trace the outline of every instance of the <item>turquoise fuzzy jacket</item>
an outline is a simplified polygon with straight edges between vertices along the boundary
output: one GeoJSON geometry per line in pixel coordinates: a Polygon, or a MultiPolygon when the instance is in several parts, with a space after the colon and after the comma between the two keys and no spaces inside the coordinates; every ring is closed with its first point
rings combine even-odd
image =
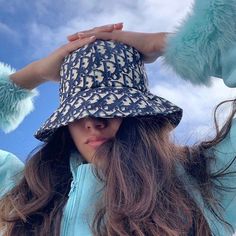
{"type": "MultiPolygon", "coordinates": [[[[177,29],[175,34],[168,39],[166,50],[164,55],[166,63],[171,67],[184,79],[196,84],[209,84],[209,80],[210,76],[217,76],[223,80],[227,86],[236,87],[236,25],[235,21],[236,17],[236,7],[235,0],[196,0],[191,13],[186,18],[182,25],[177,29]]],[[[100,197],[102,185],[98,179],[93,175],[93,164],[81,164],[78,152],[72,152],[70,158],[70,168],[72,173],[73,179],[67,202],[63,210],[63,214],[61,228],[61,236],[73,236],[77,235],[88,236],[92,236],[89,225],[91,224],[95,210],[95,202],[100,197]]],[[[15,129],[29,112],[33,111],[33,99],[37,94],[37,90],[30,91],[17,86],[9,80],[9,75],[15,71],[9,67],[0,63],[0,128],[7,133],[15,129]]],[[[24,164],[16,156],[9,152],[4,150],[0,150],[0,198],[13,188],[21,177],[24,169],[24,164]]],[[[196,183],[184,170],[181,166],[177,166],[178,173],[186,189],[195,201],[207,220],[213,235],[220,236],[228,236],[232,235],[214,216],[204,203],[201,196],[196,187],[196,183]]],[[[230,131],[225,139],[214,148],[214,153],[216,157],[216,162],[211,164],[211,171],[214,173],[224,168],[236,155],[236,120],[234,120],[230,131]]],[[[224,209],[223,214],[226,220],[236,229],[236,189],[222,194],[215,193],[215,197],[220,200],[224,209]]],[[[221,186],[236,187],[236,173],[220,179],[221,186]]],[[[236,171],[236,163],[234,162],[228,171],[236,171]]],[[[1,231],[0,235],[4,235],[1,231]]]]}

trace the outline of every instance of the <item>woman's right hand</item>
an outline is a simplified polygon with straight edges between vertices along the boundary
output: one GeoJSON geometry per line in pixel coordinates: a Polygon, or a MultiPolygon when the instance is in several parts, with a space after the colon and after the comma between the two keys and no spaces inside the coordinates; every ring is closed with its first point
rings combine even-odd
{"type": "Polygon", "coordinates": [[[54,51],[46,57],[40,60],[36,61],[32,63],[37,77],[40,77],[42,80],[59,81],[60,77],[59,72],[60,72],[60,68],[64,58],[69,54],[75,50],[81,47],[94,41],[96,37],[88,37],[90,38],[83,39],[79,39],[75,41],[64,45],[54,51]]]}
{"type": "Polygon", "coordinates": [[[33,89],[44,82],[49,81],[59,81],[60,77],[60,68],[64,58],[66,56],[71,52],[85,45],[94,41],[96,37],[90,37],[88,38],[74,41],[66,44],[57,49],[46,57],[39,60],[33,62],[22,69],[10,75],[10,79],[17,85],[23,88],[28,89],[33,89]]]}
{"type": "MultiPolygon", "coordinates": [[[[36,87],[42,83],[48,81],[54,81],[58,82],[60,79],[60,68],[62,63],[64,59],[68,54],[81,47],[92,42],[96,39],[93,35],[90,37],[83,38],[83,39],[79,38],[73,41],[67,43],[56,50],[46,57],[36,61],[28,65],[22,69],[14,73],[10,76],[11,80],[17,85],[27,89],[32,89],[36,87]]],[[[117,28],[117,24],[112,24],[110,25],[106,25],[97,29],[97,32],[111,32],[118,29],[121,30],[123,26],[119,25],[117,28]]]]}
{"type": "MultiPolygon", "coordinates": [[[[56,50],[51,54],[47,57],[41,60],[36,62],[37,73],[41,78],[45,80],[49,80],[58,81],[60,77],[59,74],[60,68],[64,58],[70,53],[79,48],[94,41],[95,41],[96,37],[94,36],[89,36],[91,37],[81,38],[77,38],[76,40],[72,41],[69,42],[56,50]]],[[[113,24],[105,25],[101,27],[96,27],[95,31],[98,33],[112,32],[116,30],[121,30],[123,26],[121,23],[117,23],[119,24],[113,24]]]]}

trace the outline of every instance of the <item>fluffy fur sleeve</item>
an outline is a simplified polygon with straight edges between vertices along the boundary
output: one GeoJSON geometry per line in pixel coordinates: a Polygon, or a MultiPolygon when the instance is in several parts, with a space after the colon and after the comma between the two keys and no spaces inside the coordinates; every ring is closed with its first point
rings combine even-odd
{"type": "Polygon", "coordinates": [[[18,86],[9,79],[10,74],[16,72],[11,67],[0,62],[0,129],[7,133],[15,129],[20,124],[27,114],[31,112],[34,108],[33,103],[33,98],[38,94],[37,90],[30,90],[24,89],[18,86]]]}
{"type": "Polygon", "coordinates": [[[177,74],[195,84],[203,84],[208,85],[210,82],[210,76],[213,76],[223,78],[225,84],[230,87],[236,87],[236,19],[236,0],[195,0],[193,7],[191,12],[177,29],[175,34],[169,36],[165,53],[164,54],[166,64],[171,66],[177,74]]]}

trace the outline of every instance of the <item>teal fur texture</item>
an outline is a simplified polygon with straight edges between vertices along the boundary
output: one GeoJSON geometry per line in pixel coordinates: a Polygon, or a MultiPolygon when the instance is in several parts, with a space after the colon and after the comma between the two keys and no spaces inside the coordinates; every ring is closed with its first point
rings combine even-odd
{"type": "Polygon", "coordinates": [[[0,127],[6,134],[16,129],[25,117],[28,114],[32,111],[34,107],[33,103],[33,99],[38,93],[36,89],[30,90],[25,89],[18,86],[13,82],[9,78],[10,74],[14,73],[16,71],[9,66],[0,62],[0,127]]]}
{"type": "Polygon", "coordinates": [[[184,79],[189,81],[194,84],[201,84],[210,85],[210,77],[213,76],[218,77],[223,79],[225,84],[229,87],[236,87],[236,15],[236,0],[196,0],[191,11],[177,29],[175,34],[172,34],[168,37],[166,50],[164,56],[165,63],[173,68],[176,73],[184,79]]]}

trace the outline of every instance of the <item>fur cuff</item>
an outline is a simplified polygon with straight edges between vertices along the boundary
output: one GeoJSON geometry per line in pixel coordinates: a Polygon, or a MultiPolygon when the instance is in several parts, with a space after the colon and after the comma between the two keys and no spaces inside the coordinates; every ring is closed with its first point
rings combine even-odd
{"type": "Polygon", "coordinates": [[[184,21],[182,25],[178,28],[176,34],[168,37],[166,50],[164,54],[165,62],[169,65],[184,79],[188,80],[194,84],[210,84],[210,76],[214,76],[223,78],[226,85],[230,87],[236,87],[236,77],[231,77],[236,74],[236,66],[235,62],[236,58],[236,20],[236,0],[196,0],[194,5],[192,11],[184,21]]]}
{"type": "Polygon", "coordinates": [[[22,122],[26,115],[27,115],[32,111],[34,107],[33,103],[33,99],[38,93],[37,89],[31,90],[24,89],[18,86],[9,79],[10,74],[16,72],[11,67],[0,62],[0,127],[6,134],[17,128],[20,123],[22,122]]]}

